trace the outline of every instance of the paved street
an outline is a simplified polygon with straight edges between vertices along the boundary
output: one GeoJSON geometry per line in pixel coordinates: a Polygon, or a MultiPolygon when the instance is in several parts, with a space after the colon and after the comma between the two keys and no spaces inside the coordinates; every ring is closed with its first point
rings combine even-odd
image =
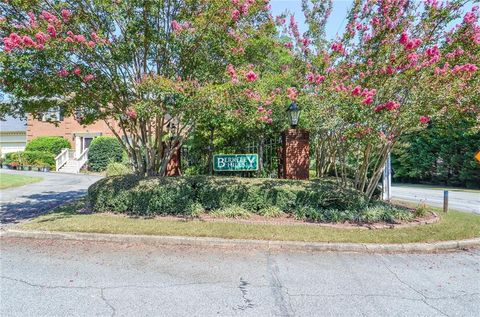
{"type": "Polygon", "coordinates": [[[30,184],[24,186],[0,190],[0,200],[1,204],[0,213],[0,222],[3,224],[15,223],[24,220],[29,219],[47,212],[64,202],[84,195],[89,186],[101,178],[96,176],[77,174],[48,173],[5,170],[1,169],[0,173],[17,174],[31,176],[38,176],[44,178],[41,182],[30,184]]]}
{"type": "Polygon", "coordinates": [[[107,243],[13,239],[1,240],[1,316],[263,316],[480,316],[480,250],[441,254],[416,254],[381,255],[346,253],[292,253],[272,254],[256,251],[210,250],[107,243]]]}
{"type": "MultiPolygon", "coordinates": [[[[392,195],[394,199],[416,202],[425,202],[430,205],[441,207],[443,206],[443,190],[441,189],[431,188],[426,188],[419,186],[411,186],[401,184],[403,185],[392,185],[392,195]]],[[[480,191],[472,191],[450,190],[449,193],[449,208],[464,211],[480,214],[480,191]]]]}

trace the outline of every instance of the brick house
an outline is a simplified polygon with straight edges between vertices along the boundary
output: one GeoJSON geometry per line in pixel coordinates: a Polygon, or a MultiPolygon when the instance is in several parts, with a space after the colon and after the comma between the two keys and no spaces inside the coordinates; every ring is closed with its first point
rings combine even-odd
{"type": "MultiPolygon", "coordinates": [[[[115,136],[104,121],[98,121],[89,125],[83,125],[78,122],[74,116],[64,117],[59,110],[53,109],[44,113],[40,119],[36,119],[31,115],[27,115],[27,126],[26,137],[27,143],[33,139],[42,136],[55,136],[62,137],[70,142],[72,150],[63,152],[56,159],[56,170],[69,173],[78,173],[82,167],[86,164],[88,157],[85,153],[94,138],[100,136],[115,136]]],[[[167,176],[175,176],[180,174],[180,149],[171,159],[167,167],[167,176]]],[[[116,122],[112,122],[112,126],[118,129],[118,134],[122,134],[116,122]]]]}
{"type": "Polygon", "coordinates": [[[32,115],[28,115],[27,120],[27,129],[26,136],[28,142],[35,138],[42,136],[57,136],[62,137],[70,142],[72,148],[75,152],[75,156],[77,157],[88,148],[93,139],[98,136],[115,136],[104,121],[98,121],[89,125],[82,125],[73,116],[63,117],[59,111],[52,110],[43,114],[43,116],[39,119],[35,119],[32,115]]]}

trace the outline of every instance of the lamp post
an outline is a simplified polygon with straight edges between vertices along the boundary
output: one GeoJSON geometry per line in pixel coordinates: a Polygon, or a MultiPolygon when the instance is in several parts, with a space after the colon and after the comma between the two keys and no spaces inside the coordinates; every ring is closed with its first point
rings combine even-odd
{"type": "Polygon", "coordinates": [[[300,115],[300,108],[296,102],[292,102],[286,110],[289,120],[290,128],[282,132],[282,146],[280,162],[281,168],[279,175],[281,178],[292,179],[309,179],[309,134],[307,130],[297,128],[300,115]]]}
{"type": "Polygon", "coordinates": [[[292,102],[288,108],[286,109],[290,125],[292,129],[296,129],[298,125],[300,114],[300,108],[299,108],[297,103],[296,102],[292,102]]]}

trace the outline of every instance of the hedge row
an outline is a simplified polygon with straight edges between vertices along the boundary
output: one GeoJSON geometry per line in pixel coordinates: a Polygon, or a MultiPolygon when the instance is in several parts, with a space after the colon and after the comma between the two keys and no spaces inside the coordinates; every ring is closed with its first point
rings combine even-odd
{"type": "Polygon", "coordinates": [[[203,176],[164,178],[142,178],[131,175],[105,178],[94,184],[88,189],[88,199],[93,210],[97,212],[109,211],[134,215],[150,216],[155,215],[175,215],[188,213],[192,206],[200,204],[206,211],[229,207],[233,205],[239,206],[253,212],[257,212],[268,207],[275,206],[285,213],[292,213],[306,207],[316,210],[362,210],[368,205],[364,196],[354,189],[344,188],[332,182],[319,180],[307,181],[211,177],[203,176]]]}
{"type": "Polygon", "coordinates": [[[17,152],[7,153],[5,159],[5,164],[12,164],[28,166],[44,167],[47,166],[51,168],[55,168],[55,158],[54,154],[48,152],[42,151],[21,151],[17,152]]]}
{"type": "Polygon", "coordinates": [[[28,142],[25,151],[36,151],[52,153],[54,157],[61,153],[64,148],[71,148],[70,142],[62,137],[58,137],[52,136],[54,137],[38,137],[28,142]]]}

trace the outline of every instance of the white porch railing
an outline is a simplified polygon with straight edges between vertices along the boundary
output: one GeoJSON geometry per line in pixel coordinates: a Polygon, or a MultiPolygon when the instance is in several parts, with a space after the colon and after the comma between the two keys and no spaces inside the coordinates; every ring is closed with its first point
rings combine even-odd
{"type": "Polygon", "coordinates": [[[56,171],[58,171],[69,159],[69,149],[66,149],[66,148],[62,150],[60,154],[55,157],[56,167],[56,171]]]}
{"type": "Polygon", "coordinates": [[[80,172],[81,168],[85,165],[88,160],[88,148],[86,148],[80,155],[76,160],[77,162],[77,173],[80,172]]]}
{"type": "Polygon", "coordinates": [[[63,166],[69,162],[69,168],[73,168],[73,172],[78,173],[80,172],[81,168],[85,165],[88,160],[88,149],[87,147],[77,158],[75,155],[75,151],[73,150],[67,149],[63,149],[61,153],[56,157],[55,156],[56,166],[56,171],[59,171],[63,166]]]}

